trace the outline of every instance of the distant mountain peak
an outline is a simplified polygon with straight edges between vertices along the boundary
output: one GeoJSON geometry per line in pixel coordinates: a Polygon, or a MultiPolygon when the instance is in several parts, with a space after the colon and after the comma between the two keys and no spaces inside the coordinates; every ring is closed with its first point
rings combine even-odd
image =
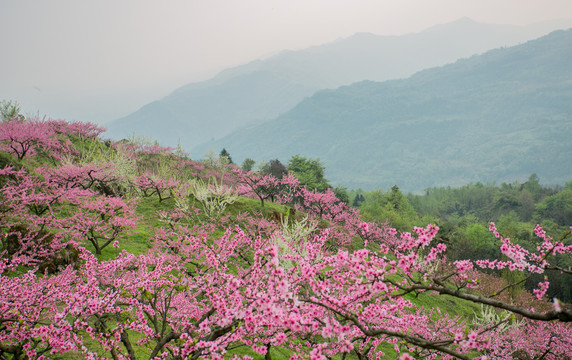
{"type": "Polygon", "coordinates": [[[479,23],[471,18],[467,17],[463,17],[456,20],[451,23],[479,23]]]}
{"type": "Polygon", "coordinates": [[[346,38],[343,39],[346,40],[344,39],[356,38],[375,38],[381,36],[368,32],[358,32],[346,38]]]}
{"type": "Polygon", "coordinates": [[[491,24],[481,23],[472,19],[468,17],[463,17],[453,21],[435,25],[428,28],[424,31],[430,32],[437,31],[441,31],[447,29],[453,29],[483,26],[483,27],[490,26],[511,26],[507,25],[491,24]]]}
{"type": "Polygon", "coordinates": [[[406,78],[423,69],[444,65],[495,48],[517,44],[545,34],[555,29],[549,25],[537,26],[533,28],[525,27],[478,24],[471,19],[464,18],[444,26],[438,31],[428,31],[400,36],[383,36],[362,32],[341,40],[296,51],[283,51],[273,56],[223,70],[209,80],[185,85],[149,106],[142,107],[135,113],[108,123],[108,136],[117,139],[131,136],[134,132],[138,135],[149,136],[166,145],[175,146],[179,144],[187,150],[195,148],[209,139],[219,139],[240,128],[256,123],[267,122],[288,111],[306,98],[323,89],[333,89],[364,80],[381,81],[406,78]]]}

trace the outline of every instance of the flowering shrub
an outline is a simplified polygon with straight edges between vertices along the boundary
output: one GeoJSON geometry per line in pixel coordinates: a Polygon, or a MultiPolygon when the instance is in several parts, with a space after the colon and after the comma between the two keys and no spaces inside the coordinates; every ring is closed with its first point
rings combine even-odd
{"type": "Polygon", "coordinates": [[[26,121],[18,119],[12,120],[0,123],[0,150],[14,154],[20,160],[27,156],[34,156],[39,151],[51,151],[55,153],[60,150],[62,146],[55,136],[55,132],[49,124],[41,121],[26,121]]]}

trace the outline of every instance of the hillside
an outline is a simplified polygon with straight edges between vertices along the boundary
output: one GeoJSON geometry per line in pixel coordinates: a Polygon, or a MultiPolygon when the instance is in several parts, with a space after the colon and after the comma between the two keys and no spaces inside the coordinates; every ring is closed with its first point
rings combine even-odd
{"type": "Polygon", "coordinates": [[[244,129],[204,146],[216,149],[225,147],[237,162],[248,156],[260,161],[276,157],[285,160],[298,153],[308,157],[320,157],[328,171],[327,177],[335,183],[354,188],[388,188],[395,184],[407,191],[421,191],[427,187],[465,184],[476,181],[509,181],[524,179],[534,172],[541,174],[544,182],[561,184],[572,178],[572,144],[568,139],[572,126],[572,30],[554,32],[544,37],[514,47],[498,49],[445,66],[422,71],[407,79],[382,82],[362,82],[334,90],[324,90],[305,100],[287,113],[267,123],[244,129]]]}
{"type": "MultiPolygon", "coordinates": [[[[181,87],[165,97],[144,106],[133,114],[109,123],[107,135],[115,139],[127,138],[134,134],[148,136],[165,145],[175,146],[180,144],[188,151],[202,143],[218,139],[245,125],[257,124],[274,118],[286,112],[319,89],[332,88],[364,80],[380,81],[407,77],[423,69],[444,64],[498,47],[513,45],[545,34],[552,30],[572,25],[568,22],[548,22],[523,27],[502,25],[481,24],[465,18],[451,23],[434,27],[419,33],[397,36],[380,36],[363,33],[323,45],[295,51],[285,51],[269,58],[226,70],[210,80],[181,87]]],[[[202,153],[193,155],[200,157],[202,153]]]]}
{"type": "MultiPolygon", "coordinates": [[[[555,274],[555,281],[566,279],[566,261],[572,252],[567,225],[560,240],[552,240],[540,226],[534,227],[534,242],[524,248],[513,240],[500,238],[506,229],[493,223],[479,227],[488,248],[502,251],[506,260],[450,260],[457,236],[432,224],[399,233],[384,221],[363,220],[359,211],[338,200],[330,189],[320,192],[307,190],[292,173],[276,178],[272,175],[242,171],[214,156],[207,162],[194,161],[161,146],[130,141],[112,142],[100,140],[102,129],[92,124],[33,119],[1,112],[0,135],[0,359],[240,359],[331,359],[400,358],[514,359],[522,355],[549,360],[571,359],[571,309],[567,303],[547,301],[547,292],[555,287],[547,280],[532,285],[532,293],[519,289],[520,280],[543,271],[555,274]],[[516,274],[502,277],[476,270],[483,267],[498,274],[507,266],[516,274]]],[[[408,202],[396,188],[386,208],[402,213],[408,202]]],[[[569,188],[560,194],[570,197],[569,188]]]]}

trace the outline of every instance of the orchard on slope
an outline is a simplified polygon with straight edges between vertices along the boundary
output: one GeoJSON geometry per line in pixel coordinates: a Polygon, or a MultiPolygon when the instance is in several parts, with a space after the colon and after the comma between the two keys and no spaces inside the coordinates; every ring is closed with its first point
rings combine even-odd
{"type": "Polygon", "coordinates": [[[554,271],[570,277],[571,271],[552,262],[554,255],[571,255],[570,232],[555,240],[539,226],[534,229],[539,245],[533,253],[501,235],[492,222],[490,228],[498,240],[503,259],[448,261],[446,244],[439,241],[437,225],[413,228],[411,232],[400,233],[386,224],[362,221],[359,211],[338,200],[331,188],[321,192],[304,188],[293,174],[277,178],[229,165],[197,162],[172,149],[133,141],[105,142],[98,138],[104,131],[93,124],[13,118],[0,122],[0,148],[3,164],[0,174],[0,359],[42,359],[56,357],[99,359],[198,359],[203,358],[378,359],[383,357],[405,359],[572,359],[572,309],[557,299],[545,300],[548,281],[540,282],[525,304],[504,296],[515,284],[490,281],[492,272],[503,270],[529,275],[554,271]],[[145,251],[132,246],[144,235],[145,251]],[[445,302],[455,304],[455,312],[444,308],[445,302]],[[462,307],[477,304],[469,315],[462,307]]]}

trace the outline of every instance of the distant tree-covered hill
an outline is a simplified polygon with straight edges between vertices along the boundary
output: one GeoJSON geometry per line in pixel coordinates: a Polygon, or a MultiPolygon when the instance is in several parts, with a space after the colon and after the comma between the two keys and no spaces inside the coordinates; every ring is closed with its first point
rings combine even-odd
{"type": "Polygon", "coordinates": [[[245,125],[261,123],[283,114],[319,89],[332,88],[364,80],[382,81],[390,79],[405,78],[422,69],[438,66],[501,46],[513,45],[546,34],[552,30],[566,26],[572,26],[570,22],[547,22],[524,27],[500,25],[480,24],[467,18],[455,22],[431,28],[419,33],[400,36],[380,36],[362,33],[324,45],[295,51],[286,51],[264,60],[257,60],[245,65],[226,70],[211,80],[183,86],[164,98],[146,105],[132,114],[109,123],[107,135],[115,139],[125,138],[134,135],[146,135],[166,145],[175,146],[180,143],[187,150],[212,139],[218,139],[245,125]]]}
{"type": "Polygon", "coordinates": [[[295,154],[321,158],[328,172],[327,176],[333,183],[355,188],[388,188],[397,183],[406,191],[421,191],[427,187],[465,184],[473,181],[509,181],[526,178],[532,173],[538,173],[545,183],[564,183],[572,177],[572,45],[572,30],[554,32],[544,37],[514,47],[498,49],[445,66],[419,72],[408,79],[380,82],[365,81],[333,90],[324,90],[305,100],[290,111],[270,122],[238,131],[205,147],[226,148],[238,162],[245,157],[258,157],[286,159],[295,154]]]}

